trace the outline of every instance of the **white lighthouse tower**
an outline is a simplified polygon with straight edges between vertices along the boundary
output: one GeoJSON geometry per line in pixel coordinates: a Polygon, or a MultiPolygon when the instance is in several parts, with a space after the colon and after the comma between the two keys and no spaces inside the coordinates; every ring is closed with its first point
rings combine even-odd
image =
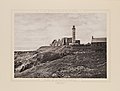
{"type": "Polygon", "coordinates": [[[75,25],[73,25],[72,32],[72,45],[76,44],[75,43],[75,29],[76,31],[75,25]]]}

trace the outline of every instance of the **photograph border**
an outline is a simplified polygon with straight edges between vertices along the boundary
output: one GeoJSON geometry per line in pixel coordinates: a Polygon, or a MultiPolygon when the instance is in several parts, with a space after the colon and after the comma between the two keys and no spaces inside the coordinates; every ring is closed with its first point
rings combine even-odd
{"type": "Polygon", "coordinates": [[[102,82],[110,82],[111,76],[110,72],[111,66],[111,57],[110,59],[111,55],[110,57],[111,53],[111,48],[110,44],[111,42],[110,40],[111,36],[110,31],[111,33],[110,24],[111,24],[110,17],[111,19],[110,15],[110,11],[107,9],[102,9],[104,10],[100,9],[101,10],[97,9],[35,9],[31,10],[33,9],[28,10],[22,9],[14,9],[12,10],[11,11],[11,33],[12,37],[11,35],[12,44],[11,42],[12,46],[11,44],[12,60],[12,72],[11,70],[12,75],[11,80],[14,81],[18,81],[20,80],[25,81],[23,80],[32,81],[30,80],[35,81],[43,81],[47,82],[45,81],[50,82],[48,81],[53,82],[60,82],[58,81],[66,82],[70,81],[74,82],[72,81],[78,82],[76,81],[81,82],[99,82],[97,81],[102,82]],[[14,14],[16,13],[106,13],[107,20],[106,21],[107,25],[106,23],[106,27],[107,43],[107,78],[14,78],[14,30],[15,32],[14,27],[14,14]]]}

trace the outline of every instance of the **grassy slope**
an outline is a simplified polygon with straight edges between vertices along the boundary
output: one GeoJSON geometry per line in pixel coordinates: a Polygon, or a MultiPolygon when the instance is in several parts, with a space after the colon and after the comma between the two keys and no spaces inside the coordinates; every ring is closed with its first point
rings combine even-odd
{"type": "Polygon", "coordinates": [[[24,54],[16,55],[15,63],[18,64],[20,61],[21,63],[21,64],[17,66],[16,65],[15,72],[15,77],[26,78],[62,78],[98,78],[105,78],[106,76],[106,57],[105,53],[94,53],[96,52],[88,53],[81,53],[78,51],[74,51],[74,53],[72,48],[63,46],[64,47],[42,47],[38,49],[36,53],[30,54],[24,54]],[[24,70],[21,70],[22,69],[24,70]]]}

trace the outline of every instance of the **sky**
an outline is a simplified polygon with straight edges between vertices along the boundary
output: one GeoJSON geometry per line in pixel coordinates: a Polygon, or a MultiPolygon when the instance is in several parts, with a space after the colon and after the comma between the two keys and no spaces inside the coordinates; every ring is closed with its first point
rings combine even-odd
{"type": "Polygon", "coordinates": [[[64,37],[71,37],[72,35],[72,26],[75,25],[76,29],[76,39],[79,39],[81,43],[83,43],[85,44],[89,42],[90,44],[92,36],[97,37],[106,37],[106,18],[107,18],[105,13],[15,13],[14,18],[14,50],[35,50],[39,48],[41,46],[47,46],[51,44],[54,39],[60,39],[64,37]]]}

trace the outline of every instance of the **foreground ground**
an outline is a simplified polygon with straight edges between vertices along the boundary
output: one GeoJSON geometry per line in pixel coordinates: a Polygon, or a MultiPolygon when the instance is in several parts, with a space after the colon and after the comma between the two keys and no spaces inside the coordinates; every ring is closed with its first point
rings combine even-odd
{"type": "Polygon", "coordinates": [[[31,52],[15,52],[14,55],[14,77],[17,78],[106,78],[107,76],[107,72],[106,53],[104,52],[95,52],[85,51],[73,50],[73,48],[67,46],[64,46],[60,47],[42,47],[35,51],[31,52]]]}

